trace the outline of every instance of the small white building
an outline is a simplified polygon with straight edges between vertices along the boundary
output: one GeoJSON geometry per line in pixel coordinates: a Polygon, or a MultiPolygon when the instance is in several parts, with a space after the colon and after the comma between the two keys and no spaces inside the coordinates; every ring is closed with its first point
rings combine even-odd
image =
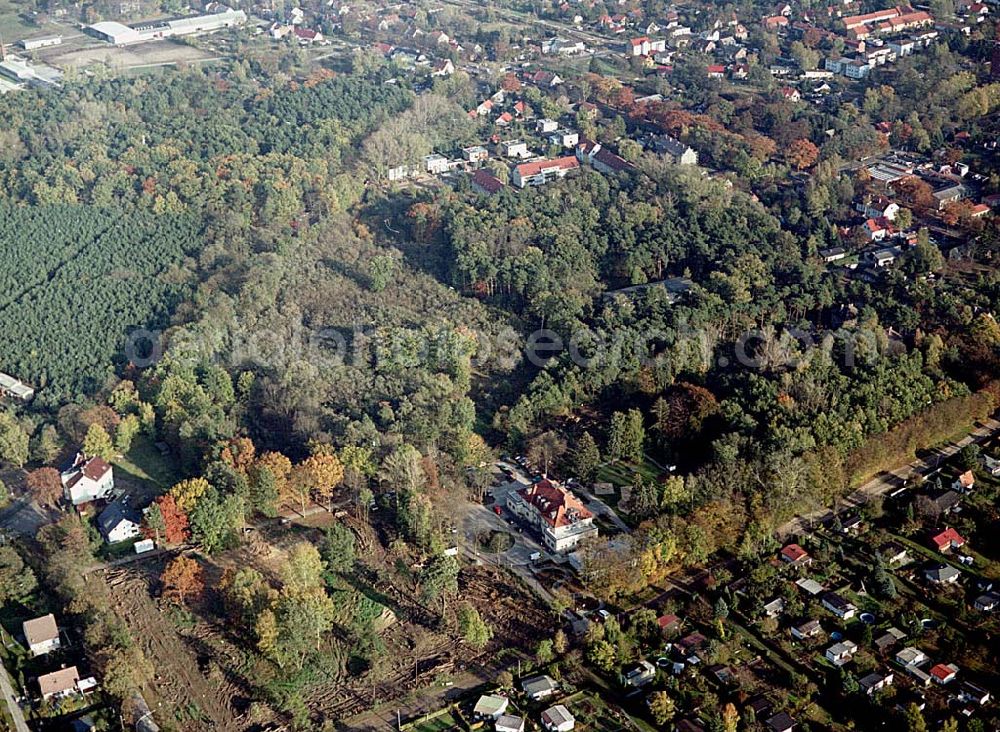
{"type": "Polygon", "coordinates": [[[529,157],[529,154],[526,141],[516,140],[508,140],[500,142],[500,147],[504,156],[510,158],[524,158],[529,157]]]}
{"type": "Polygon", "coordinates": [[[535,128],[537,132],[544,133],[548,133],[556,131],[559,126],[557,121],[546,118],[536,120],[535,128]]]}
{"type": "Polygon", "coordinates": [[[22,627],[27,645],[32,655],[36,657],[60,648],[60,636],[54,615],[50,614],[22,622],[22,627]]]}
{"type": "Polygon", "coordinates": [[[114,479],[112,466],[100,457],[86,458],[82,453],[78,453],[71,467],[61,473],[61,478],[66,499],[76,506],[96,500],[109,498],[114,489],[114,479]]]}
{"type": "Polygon", "coordinates": [[[858,649],[857,645],[851,641],[845,640],[834,644],[825,651],[825,658],[836,666],[842,666],[849,662],[858,649]]]}
{"type": "Polygon", "coordinates": [[[141,529],[142,515],[139,511],[130,505],[130,499],[128,495],[123,495],[109,505],[97,518],[98,529],[109,545],[133,539],[142,535],[141,529]]]}
{"type": "Polygon", "coordinates": [[[575,719],[566,707],[560,703],[543,711],[541,715],[541,721],[544,728],[550,732],[568,732],[574,729],[575,725],[575,719]]]}
{"type": "Polygon", "coordinates": [[[548,139],[550,144],[557,145],[567,148],[575,148],[579,141],[579,136],[578,132],[564,128],[555,131],[549,135],[548,139]]]}
{"type": "Polygon", "coordinates": [[[447,157],[439,154],[430,154],[422,158],[425,170],[428,174],[437,175],[443,173],[448,172],[449,168],[449,162],[447,157]]]}

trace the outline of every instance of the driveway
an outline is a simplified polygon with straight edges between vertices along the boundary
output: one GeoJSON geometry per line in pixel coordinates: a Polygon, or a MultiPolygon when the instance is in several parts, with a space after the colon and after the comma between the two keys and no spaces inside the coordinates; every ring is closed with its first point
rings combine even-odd
{"type": "Polygon", "coordinates": [[[0,512],[0,531],[25,537],[34,537],[41,527],[53,521],[51,510],[43,508],[26,496],[22,496],[13,500],[9,506],[0,512]]]}

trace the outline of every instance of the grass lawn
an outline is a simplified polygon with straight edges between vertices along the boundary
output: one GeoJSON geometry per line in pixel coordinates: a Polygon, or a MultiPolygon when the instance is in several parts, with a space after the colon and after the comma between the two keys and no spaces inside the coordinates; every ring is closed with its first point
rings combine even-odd
{"type": "Polygon", "coordinates": [[[114,461],[115,466],[134,478],[154,485],[165,491],[181,479],[171,455],[163,456],[149,437],[141,435],[136,437],[130,450],[126,455],[114,461]]]}
{"type": "Polygon", "coordinates": [[[458,721],[453,715],[450,710],[443,710],[441,713],[431,718],[415,724],[408,728],[414,732],[445,732],[446,730],[459,729],[461,728],[458,721]]]}
{"type": "Polygon", "coordinates": [[[31,22],[30,14],[25,5],[7,0],[0,0],[0,35],[2,35],[4,44],[9,45],[25,37],[60,33],[66,31],[65,27],[55,25],[48,23],[37,25],[31,22]]]}

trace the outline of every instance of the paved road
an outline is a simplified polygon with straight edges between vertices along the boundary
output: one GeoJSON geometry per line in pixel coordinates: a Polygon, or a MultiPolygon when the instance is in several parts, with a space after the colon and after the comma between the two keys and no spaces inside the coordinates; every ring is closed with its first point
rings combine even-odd
{"type": "Polygon", "coordinates": [[[14,500],[10,506],[0,512],[0,530],[26,537],[34,537],[40,528],[53,520],[52,510],[41,507],[25,495],[14,500]]]}
{"type": "MultiPolygon", "coordinates": [[[[926,476],[935,472],[942,462],[953,456],[964,447],[974,442],[981,443],[1000,433],[1000,421],[990,418],[980,423],[976,429],[961,440],[935,450],[928,456],[881,475],[865,484],[846,497],[844,506],[837,513],[843,513],[853,508],[865,505],[872,497],[883,495],[906,484],[914,478],[922,475],[926,476]]],[[[834,516],[831,510],[823,508],[797,517],[780,527],[776,532],[779,539],[798,534],[808,533],[815,522],[834,516]]]]}
{"type": "Polygon", "coordinates": [[[9,714],[13,721],[14,727],[14,732],[30,732],[20,707],[16,702],[14,692],[6,669],[0,663],[0,690],[8,709],[9,714]]]}

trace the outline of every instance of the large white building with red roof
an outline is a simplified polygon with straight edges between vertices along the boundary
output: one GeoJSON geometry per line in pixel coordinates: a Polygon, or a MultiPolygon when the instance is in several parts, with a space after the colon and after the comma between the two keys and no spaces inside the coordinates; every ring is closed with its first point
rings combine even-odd
{"type": "Polygon", "coordinates": [[[570,551],[583,541],[598,537],[598,529],[593,523],[593,515],[575,495],[564,487],[546,479],[508,493],[507,507],[510,511],[538,528],[546,545],[551,551],[559,553],[570,551]]]}
{"type": "Polygon", "coordinates": [[[76,506],[96,500],[110,497],[114,489],[113,469],[106,461],[99,457],[86,458],[82,453],[78,453],[71,467],[61,473],[61,477],[66,499],[76,506]]]}

